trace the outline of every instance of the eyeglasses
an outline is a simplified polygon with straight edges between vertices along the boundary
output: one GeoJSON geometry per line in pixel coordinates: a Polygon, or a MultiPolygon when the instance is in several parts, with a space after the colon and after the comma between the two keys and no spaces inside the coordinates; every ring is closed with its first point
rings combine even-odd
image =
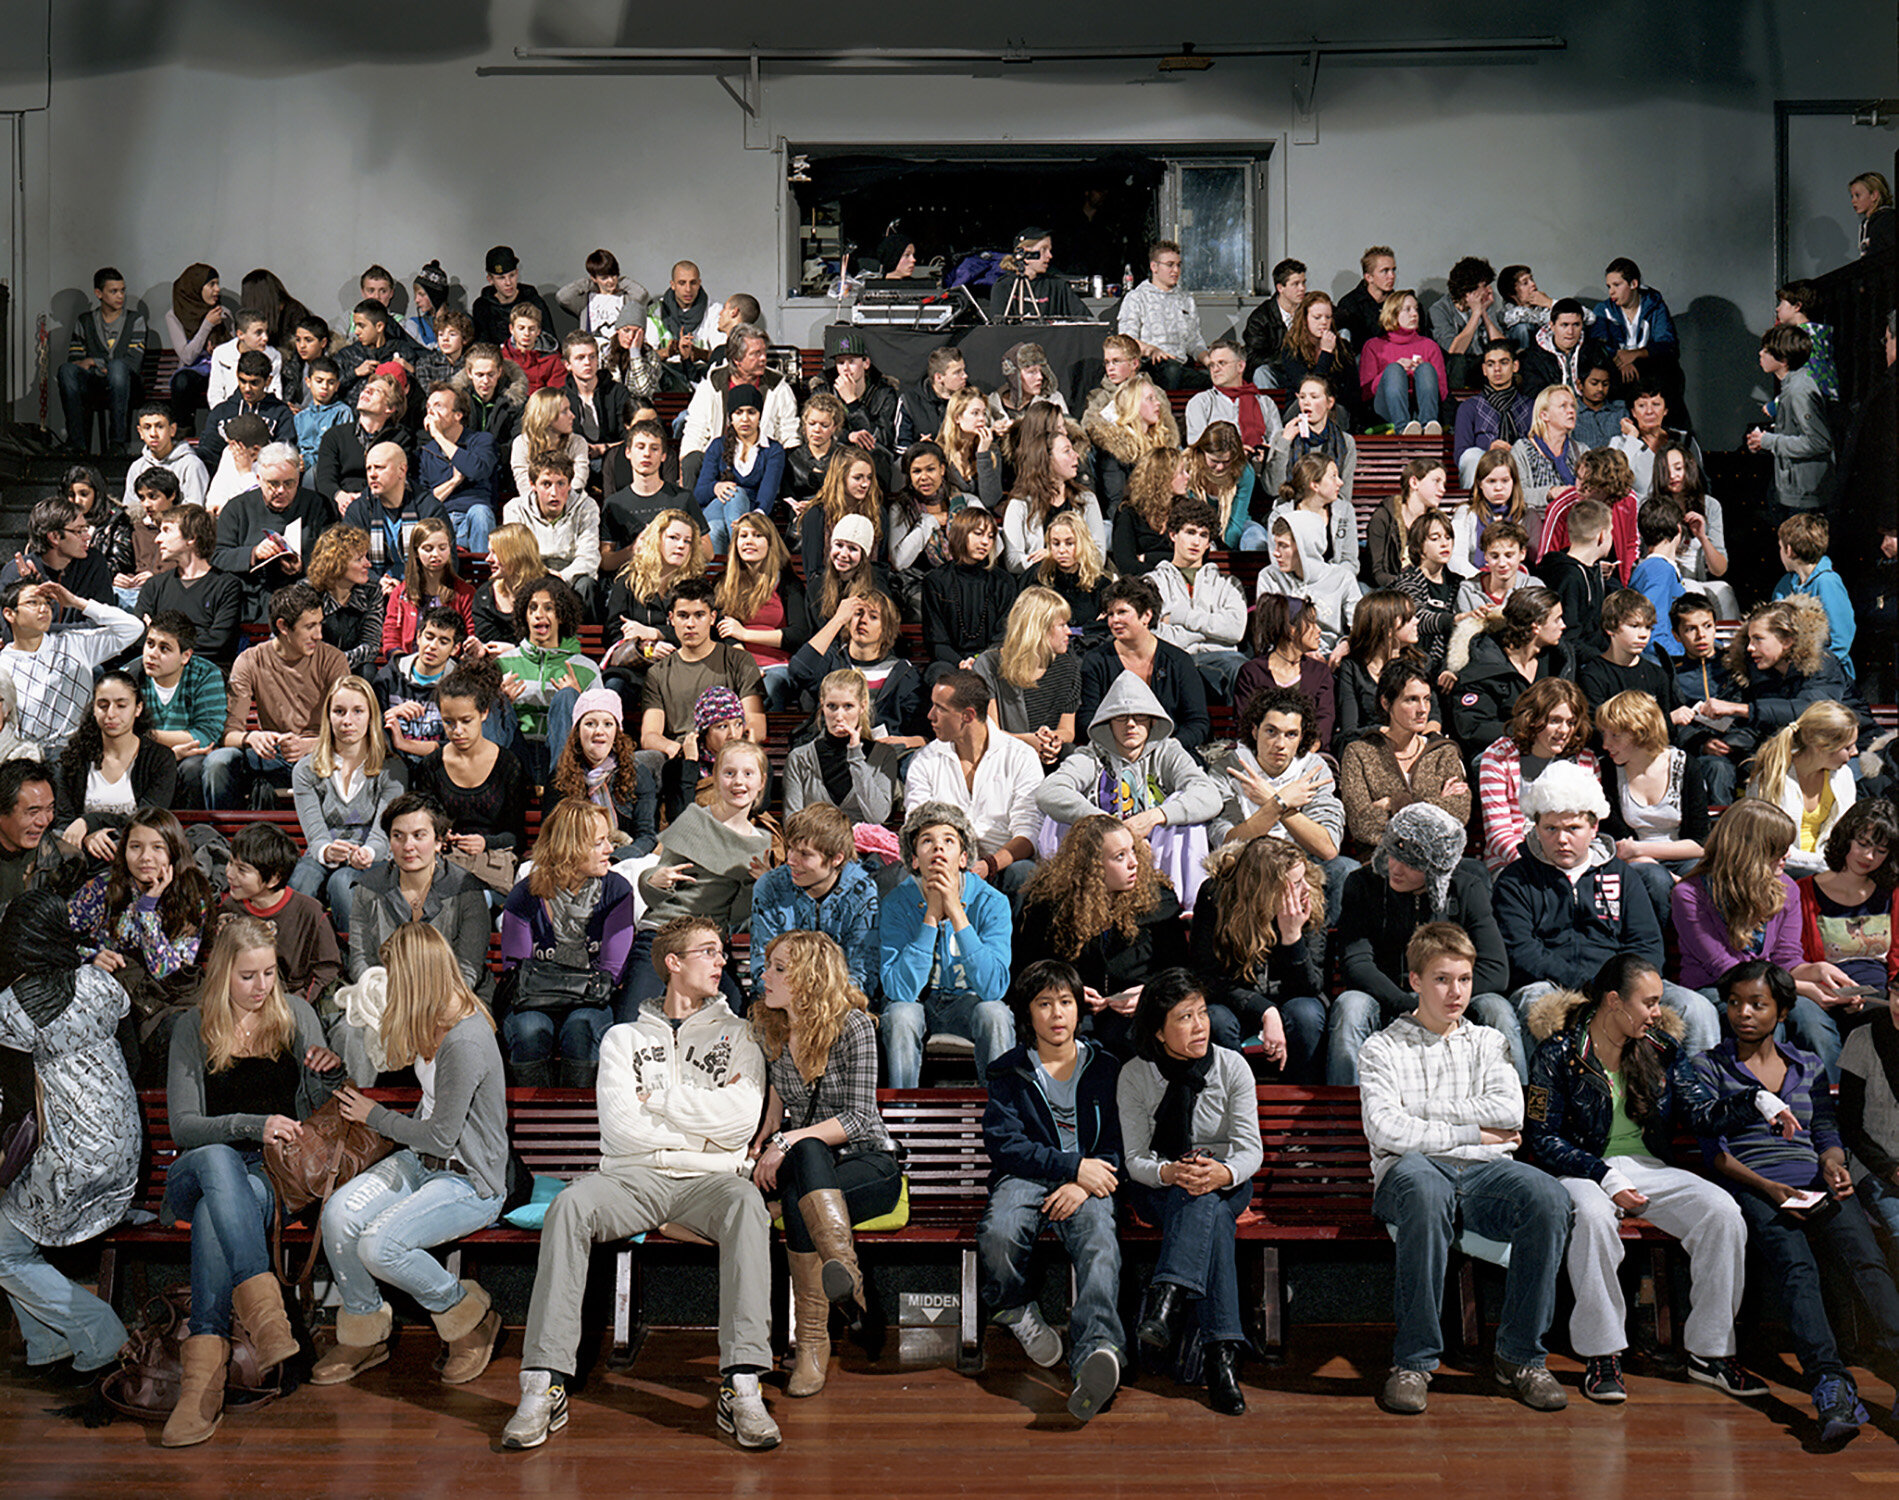
{"type": "Polygon", "coordinates": [[[724,958],[724,951],[722,946],[702,946],[684,951],[684,956],[698,958],[724,958]]]}
{"type": "Polygon", "coordinates": [[[89,535],[95,530],[90,523],[78,523],[64,528],[57,534],[68,535],[89,535]]]}

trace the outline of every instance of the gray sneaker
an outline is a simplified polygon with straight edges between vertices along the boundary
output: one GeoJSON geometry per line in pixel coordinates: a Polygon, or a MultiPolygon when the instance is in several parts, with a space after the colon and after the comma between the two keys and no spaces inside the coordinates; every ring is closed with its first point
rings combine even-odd
{"type": "Polygon", "coordinates": [[[1429,1372],[1394,1367],[1389,1373],[1379,1398],[1379,1404],[1384,1410],[1397,1414],[1419,1414],[1427,1410],[1427,1394],[1430,1377],[1429,1372]]]}
{"type": "Polygon", "coordinates": [[[1011,1332],[1034,1363],[1043,1368],[1053,1367],[1062,1356],[1062,1338],[1043,1321],[1036,1306],[1032,1303],[1016,1309],[1005,1310],[996,1315],[996,1321],[1011,1332]]]}
{"type": "Polygon", "coordinates": [[[540,1446],[552,1432],[564,1427],[568,1420],[568,1402],[563,1380],[545,1370],[523,1369],[520,1375],[521,1397],[517,1410],[504,1429],[502,1447],[508,1450],[526,1450],[540,1446]]]}
{"type": "Polygon", "coordinates": [[[1081,1422],[1087,1422],[1114,1396],[1119,1387],[1120,1363],[1116,1350],[1104,1345],[1093,1350],[1077,1369],[1074,1388],[1066,1404],[1070,1414],[1081,1422]]]}
{"type": "Polygon", "coordinates": [[[1497,1382],[1510,1390],[1526,1406],[1538,1411],[1554,1411],[1566,1409],[1567,1395],[1545,1366],[1515,1365],[1498,1357],[1494,1360],[1494,1371],[1497,1382]]]}
{"type": "Polygon", "coordinates": [[[732,1436],[741,1448],[763,1450],[776,1447],[781,1441],[780,1430],[770,1416],[763,1399],[758,1375],[749,1373],[733,1373],[723,1381],[718,1396],[716,1418],[719,1428],[732,1436]]]}

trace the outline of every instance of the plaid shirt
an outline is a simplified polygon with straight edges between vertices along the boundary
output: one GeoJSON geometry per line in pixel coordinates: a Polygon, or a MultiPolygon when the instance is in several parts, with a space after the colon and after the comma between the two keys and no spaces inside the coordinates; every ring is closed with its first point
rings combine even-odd
{"type": "Polygon", "coordinates": [[[11,644],[0,653],[0,668],[11,674],[17,691],[20,736],[41,745],[49,761],[54,760],[83,720],[91,701],[95,669],[141,639],[145,627],[138,619],[115,606],[89,601],[84,612],[91,625],[44,636],[37,650],[28,653],[11,644]]]}
{"type": "Polygon", "coordinates": [[[151,731],[187,731],[201,745],[217,747],[224,732],[227,706],[224,680],[218,668],[207,659],[194,655],[184,664],[184,669],[168,703],[162,701],[156,687],[141,666],[136,671],[151,731]]]}
{"type": "Polygon", "coordinates": [[[768,1065],[768,1078],[784,1103],[781,1129],[798,1130],[835,1117],[847,1132],[841,1155],[894,1150],[877,1108],[878,1050],[875,1024],[866,1012],[847,1012],[843,1027],[815,1084],[806,1083],[792,1056],[790,1045],[768,1065]]]}
{"type": "Polygon", "coordinates": [[[1459,1161],[1482,1162],[1512,1155],[1515,1146],[1480,1144],[1480,1129],[1518,1130],[1525,1119],[1522,1087],[1500,1032],[1464,1019],[1440,1037],[1407,1014],[1367,1039],[1359,1058],[1362,1115],[1376,1184],[1397,1158],[1412,1153],[1459,1161]]]}

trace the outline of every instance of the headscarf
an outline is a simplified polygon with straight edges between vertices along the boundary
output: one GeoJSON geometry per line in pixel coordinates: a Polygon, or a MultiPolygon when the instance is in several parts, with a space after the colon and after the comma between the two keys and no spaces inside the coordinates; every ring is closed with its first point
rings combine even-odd
{"type": "MultiPolygon", "coordinates": [[[[194,338],[209,310],[202,297],[203,287],[217,276],[215,269],[206,263],[197,262],[186,268],[172,284],[172,310],[188,340],[194,338]]],[[[228,321],[213,328],[203,348],[207,353],[231,335],[228,321]]]]}
{"type": "Polygon", "coordinates": [[[42,1029],[60,1016],[74,998],[77,973],[83,961],[69,918],[66,902],[49,890],[35,889],[23,893],[6,906],[0,925],[0,981],[12,989],[25,1012],[42,1029]]]}
{"type": "Polygon", "coordinates": [[[1394,858],[1425,875],[1433,916],[1443,913],[1449,885],[1466,847],[1466,829],[1451,813],[1433,804],[1421,801],[1407,804],[1391,816],[1372,860],[1377,874],[1388,879],[1390,858],[1394,858]]]}

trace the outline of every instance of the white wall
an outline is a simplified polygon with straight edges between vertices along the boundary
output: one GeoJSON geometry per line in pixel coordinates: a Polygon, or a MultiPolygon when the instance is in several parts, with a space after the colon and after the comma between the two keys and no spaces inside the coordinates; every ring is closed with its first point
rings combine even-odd
{"type": "MultiPolygon", "coordinates": [[[[355,297],[355,273],[377,259],[405,278],[430,257],[478,288],[483,250],[498,240],[514,244],[532,281],[551,291],[599,243],[656,291],[676,256],[696,258],[714,295],[745,288],[761,297],[777,336],[810,342],[823,307],[786,301],[783,161],[774,149],[748,149],[739,109],[705,77],[476,78],[479,63],[509,64],[517,44],[986,44],[1027,29],[1021,9],[981,0],[915,21],[862,2],[809,13],[742,0],[656,21],[656,7],[559,0],[400,7],[339,0],[321,9],[178,0],[159,8],[126,2],[57,7],[50,111],[26,116],[27,221],[20,309],[71,318],[100,262],[118,263],[155,316],[169,304],[169,279],[193,259],[210,259],[230,283],[266,264],[316,309],[334,312],[355,297]]],[[[1292,124],[1289,63],[1224,59],[1210,72],[1163,81],[1145,66],[1034,67],[997,76],[774,77],[752,139],[874,144],[1019,140],[1158,144],[1213,139],[1277,140],[1285,214],[1274,204],[1272,251],[1306,259],[1316,285],[1346,290],[1365,244],[1394,244],[1403,280],[1438,289],[1451,261],[1465,252],[1534,264],[1545,290],[1599,296],[1600,267],[1614,254],[1633,255],[1681,319],[1695,414],[1717,447],[1736,440],[1758,375],[1751,352],[1772,288],[1772,101],[1896,94],[1890,3],[1691,0],[1663,9],[1586,3],[1413,5],[1397,18],[1299,13],[1207,3],[1153,7],[1103,0],[1087,7],[1091,39],[1132,43],[1193,34],[1212,44],[1245,35],[1409,36],[1563,34],[1566,52],[1410,64],[1330,58],[1320,64],[1316,144],[1283,145],[1292,124]]]]}

